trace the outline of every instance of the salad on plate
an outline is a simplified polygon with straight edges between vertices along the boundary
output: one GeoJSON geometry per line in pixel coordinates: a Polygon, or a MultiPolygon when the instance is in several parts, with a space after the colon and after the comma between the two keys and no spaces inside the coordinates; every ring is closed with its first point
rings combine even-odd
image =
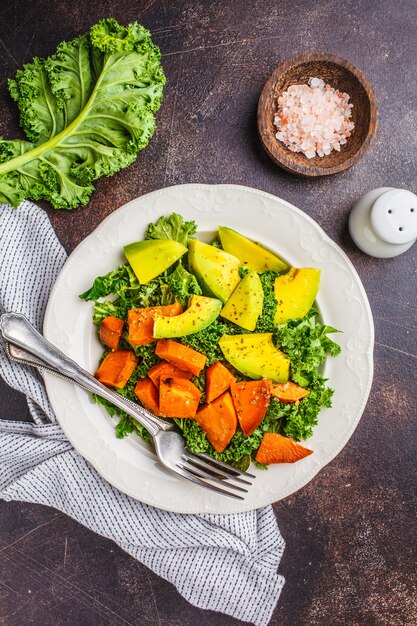
{"type": "MultiPolygon", "coordinates": [[[[125,263],[104,276],[99,276],[81,298],[94,301],[93,321],[104,349],[96,374],[98,380],[157,415],[175,420],[191,451],[203,452],[245,470],[253,460],[262,469],[273,463],[295,462],[311,454],[312,450],[298,443],[310,437],[322,407],[330,407],[333,392],[320,370],[327,356],[337,356],[341,347],[327,336],[338,331],[322,322],[314,304],[320,283],[320,270],[315,268],[295,268],[260,244],[225,226],[221,226],[210,244],[197,239],[197,224],[174,213],[148,225],[144,239],[124,246],[125,263]]],[[[103,404],[111,416],[119,416],[115,435],[121,438],[135,431],[149,443],[151,437],[140,424],[97,395],[95,401],[103,404]]]]}

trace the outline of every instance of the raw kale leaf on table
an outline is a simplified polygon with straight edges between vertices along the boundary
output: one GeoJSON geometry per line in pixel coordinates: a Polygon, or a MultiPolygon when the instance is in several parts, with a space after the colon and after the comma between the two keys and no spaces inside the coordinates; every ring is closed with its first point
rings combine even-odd
{"type": "MultiPolygon", "coordinates": [[[[176,419],[188,446],[193,452],[206,452],[223,461],[236,464],[240,469],[246,469],[266,432],[274,432],[299,440],[310,438],[321,408],[331,406],[333,390],[326,385],[326,380],[319,372],[320,367],[328,356],[336,356],[340,351],[339,345],[327,336],[337,330],[320,322],[318,312],[312,308],[305,317],[278,326],[274,324],[277,302],[274,293],[274,282],[279,273],[268,271],[260,275],[264,296],[263,310],[254,332],[273,332],[275,345],[288,355],[291,362],[291,380],[308,387],[310,394],[299,403],[283,404],[276,398],[272,398],[263,421],[250,436],[246,437],[238,430],[225,450],[220,453],[216,453],[202,430],[194,419],[176,419]]],[[[95,300],[93,322],[98,325],[109,314],[125,319],[129,308],[160,305],[180,301],[184,306],[190,296],[202,292],[194,275],[188,271],[186,260],[182,260],[145,285],[140,285],[129,265],[124,265],[104,276],[96,278],[91,288],[80,296],[86,300],[95,300]],[[104,300],[110,294],[113,300],[104,300]]],[[[220,360],[230,368],[217,344],[223,334],[240,334],[247,331],[224,319],[217,319],[203,330],[179,339],[182,343],[206,355],[208,366],[220,360]]],[[[187,246],[188,238],[196,234],[197,226],[193,221],[186,221],[175,213],[168,217],[162,217],[154,224],[150,224],[146,232],[146,238],[173,239],[187,246]]],[[[139,358],[139,364],[125,388],[117,392],[137,403],[133,390],[138,379],[145,378],[150,368],[160,360],[155,353],[155,344],[132,347],[139,358]]],[[[123,437],[135,431],[147,441],[151,439],[145,430],[127,415],[123,414],[107,401],[96,397],[96,401],[104,405],[111,415],[120,415],[120,420],[116,428],[116,437],[123,437]]],[[[205,371],[192,379],[203,393],[200,403],[204,403],[205,371]]],[[[121,346],[131,349],[125,333],[121,346]]],[[[239,381],[245,378],[235,372],[239,381]]]]}
{"type": "Polygon", "coordinates": [[[93,181],[103,176],[109,176],[132,163],[140,150],[146,147],[155,130],[155,113],[160,107],[165,79],[160,60],[160,50],[152,42],[149,31],[136,22],[123,27],[113,19],[105,19],[91,27],[90,31],[68,42],[60,43],[55,54],[46,59],[36,58],[18,71],[15,78],[9,81],[9,90],[19,109],[21,126],[28,140],[0,139],[0,201],[16,207],[25,199],[39,200],[46,199],[56,208],[71,209],[87,203],[94,189],[93,181]]]}

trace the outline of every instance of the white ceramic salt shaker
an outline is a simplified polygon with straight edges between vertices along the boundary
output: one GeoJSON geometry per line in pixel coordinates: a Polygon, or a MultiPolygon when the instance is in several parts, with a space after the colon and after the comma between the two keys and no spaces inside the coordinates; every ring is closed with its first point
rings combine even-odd
{"type": "Polygon", "coordinates": [[[349,231],[354,242],[364,252],[372,256],[382,258],[389,258],[401,254],[410,248],[415,242],[417,238],[417,196],[409,191],[387,187],[383,187],[372,190],[359,199],[352,210],[349,219],[349,231]]]}

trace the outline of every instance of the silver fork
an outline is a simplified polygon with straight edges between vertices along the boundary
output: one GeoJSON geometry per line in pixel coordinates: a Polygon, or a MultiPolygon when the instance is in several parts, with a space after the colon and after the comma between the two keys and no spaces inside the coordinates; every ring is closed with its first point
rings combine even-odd
{"type": "Polygon", "coordinates": [[[6,351],[10,359],[16,362],[50,372],[65,379],[73,382],[87,391],[95,394],[107,400],[139,422],[151,435],[158,458],[164,467],[202,487],[223,495],[240,500],[245,499],[239,494],[247,493],[247,487],[251,485],[250,478],[256,478],[253,474],[235,468],[204,453],[193,453],[186,447],[184,439],[173,423],[158,417],[103,385],[90,374],[43,337],[30,323],[24,315],[16,313],[6,313],[0,316],[0,332],[6,343],[6,351]]]}

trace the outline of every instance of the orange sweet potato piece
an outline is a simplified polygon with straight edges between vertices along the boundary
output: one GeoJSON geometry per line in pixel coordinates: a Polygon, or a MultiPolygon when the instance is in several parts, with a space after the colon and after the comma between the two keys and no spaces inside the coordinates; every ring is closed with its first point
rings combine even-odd
{"type": "Polygon", "coordinates": [[[206,356],[188,347],[170,339],[160,339],[157,344],[156,353],[160,358],[164,359],[180,369],[191,372],[193,375],[198,376],[200,372],[204,367],[207,359],[206,356]]]}
{"type": "Polygon", "coordinates": [[[156,387],[159,387],[161,377],[162,378],[177,377],[189,379],[194,375],[192,373],[178,368],[171,364],[166,361],[161,361],[154,366],[148,371],[148,375],[156,387]]]}
{"type": "Polygon", "coordinates": [[[313,451],[308,449],[288,438],[276,433],[265,433],[256,455],[256,460],[260,463],[267,465],[274,463],[293,463],[313,453],[313,451]]]}
{"type": "Polygon", "coordinates": [[[206,400],[208,404],[212,402],[223,393],[229,389],[230,385],[236,381],[236,377],[219,361],[208,367],[206,374],[206,400]]]}
{"type": "Polygon", "coordinates": [[[179,377],[171,377],[167,378],[161,378],[159,390],[159,405],[160,415],[164,417],[195,418],[201,396],[200,390],[189,380],[179,377]]]}
{"type": "Polygon", "coordinates": [[[134,393],[139,400],[143,407],[148,410],[155,415],[159,415],[159,396],[157,387],[154,384],[151,379],[147,378],[138,381],[134,389],[134,393]]]}
{"type": "Polygon", "coordinates": [[[96,372],[95,377],[104,384],[118,388],[124,388],[135,368],[138,360],[134,353],[128,350],[117,350],[106,355],[106,356],[96,372]]]}
{"type": "Polygon", "coordinates": [[[135,308],[128,311],[128,325],[129,333],[128,337],[130,345],[144,345],[155,341],[153,334],[154,319],[156,315],[169,316],[174,316],[182,313],[182,306],[178,303],[164,306],[140,308],[135,308]]]}
{"type": "Polygon", "coordinates": [[[271,387],[271,382],[267,379],[253,381],[246,381],[232,384],[230,389],[239,422],[242,430],[245,437],[251,434],[264,418],[270,401],[271,387]]]}
{"type": "Polygon", "coordinates": [[[109,348],[114,351],[118,349],[120,338],[122,334],[124,325],[124,321],[121,319],[114,316],[108,316],[102,320],[100,327],[100,340],[109,348]]]}
{"type": "Polygon", "coordinates": [[[207,438],[218,453],[222,452],[229,443],[235,433],[237,426],[237,417],[234,405],[230,393],[227,391],[215,399],[212,403],[203,405],[196,413],[195,420],[206,434],[207,438]]]}
{"type": "Polygon", "coordinates": [[[273,383],[271,387],[271,396],[278,398],[280,402],[285,403],[294,403],[299,400],[305,397],[310,393],[309,390],[305,389],[294,383],[289,381],[285,383],[273,383]]]}

